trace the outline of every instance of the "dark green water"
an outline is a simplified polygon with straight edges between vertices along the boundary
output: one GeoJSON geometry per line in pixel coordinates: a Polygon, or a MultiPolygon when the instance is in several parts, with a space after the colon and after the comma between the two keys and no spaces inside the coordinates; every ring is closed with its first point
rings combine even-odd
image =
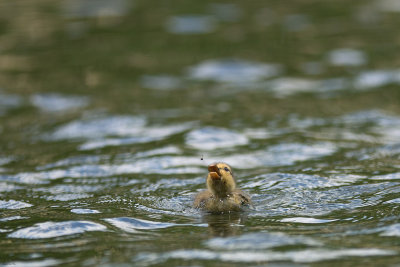
{"type": "Polygon", "coordinates": [[[400,43],[400,7],[397,1],[251,1],[247,2],[177,1],[172,2],[119,0],[21,1],[0,1],[0,265],[9,266],[375,266],[398,266],[400,262],[400,43]],[[205,188],[207,164],[222,160],[232,166],[239,186],[253,197],[254,208],[248,212],[214,215],[202,213],[192,208],[193,195],[205,188]]]}

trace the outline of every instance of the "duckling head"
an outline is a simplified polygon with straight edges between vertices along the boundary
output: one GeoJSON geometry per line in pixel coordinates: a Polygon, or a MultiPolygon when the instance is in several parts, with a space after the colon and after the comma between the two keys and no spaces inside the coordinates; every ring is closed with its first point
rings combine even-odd
{"type": "Polygon", "coordinates": [[[207,178],[207,186],[211,193],[218,198],[223,198],[227,197],[232,194],[236,187],[236,184],[232,172],[231,168],[228,164],[224,163],[216,163],[208,166],[208,170],[209,172],[207,178]]]}

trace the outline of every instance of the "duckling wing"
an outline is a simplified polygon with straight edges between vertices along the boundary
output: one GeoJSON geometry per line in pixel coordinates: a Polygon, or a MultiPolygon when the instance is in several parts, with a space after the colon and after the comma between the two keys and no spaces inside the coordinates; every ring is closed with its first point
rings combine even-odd
{"type": "Polygon", "coordinates": [[[237,197],[235,197],[240,204],[241,205],[249,205],[251,204],[251,200],[250,196],[246,193],[238,189],[236,190],[235,191],[235,196],[237,197]]]}
{"type": "Polygon", "coordinates": [[[206,201],[212,198],[212,193],[210,191],[206,190],[197,194],[195,198],[193,206],[195,207],[193,208],[201,208],[205,206],[206,201]]]}

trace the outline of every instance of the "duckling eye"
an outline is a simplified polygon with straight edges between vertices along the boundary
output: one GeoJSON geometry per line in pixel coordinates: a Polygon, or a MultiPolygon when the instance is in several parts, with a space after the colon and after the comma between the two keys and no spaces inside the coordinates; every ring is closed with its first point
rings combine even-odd
{"type": "Polygon", "coordinates": [[[230,171],[227,166],[226,168],[225,166],[224,170],[228,172],[230,172],[230,171]]]}

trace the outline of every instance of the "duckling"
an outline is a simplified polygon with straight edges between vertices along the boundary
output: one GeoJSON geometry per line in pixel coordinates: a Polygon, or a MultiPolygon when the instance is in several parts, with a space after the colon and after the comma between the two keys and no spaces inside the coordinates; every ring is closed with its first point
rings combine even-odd
{"type": "Polygon", "coordinates": [[[236,188],[236,184],[233,175],[231,167],[225,163],[216,163],[208,166],[208,170],[209,172],[206,181],[208,189],[197,194],[194,201],[194,207],[213,213],[217,213],[233,211],[240,211],[245,206],[250,206],[251,204],[250,196],[236,188]]]}

